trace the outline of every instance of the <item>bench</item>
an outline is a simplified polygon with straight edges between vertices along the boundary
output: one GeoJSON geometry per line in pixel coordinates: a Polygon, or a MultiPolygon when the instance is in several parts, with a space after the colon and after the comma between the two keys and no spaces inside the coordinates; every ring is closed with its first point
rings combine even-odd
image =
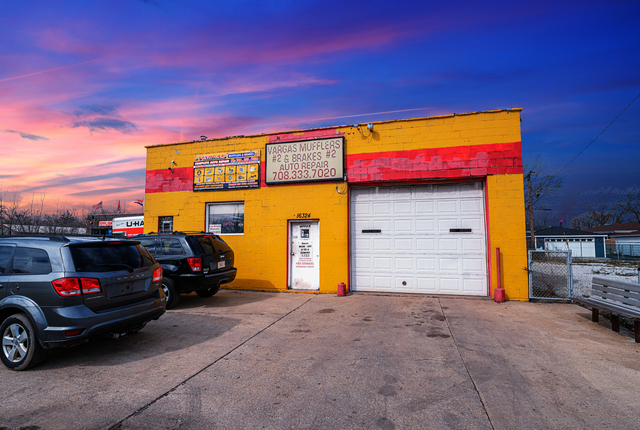
{"type": "Polygon", "coordinates": [[[611,314],[611,323],[613,331],[619,332],[619,317],[623,317],[634,321],[634,326],[635,342],[640,343],[640,284],[617,281],[599,277],[592,278],[592,289],[591,296],[588,297],[572,298],[576,302],[592,308],[592,322],[599,322],[599,311],[603,311],[611,314]]]}

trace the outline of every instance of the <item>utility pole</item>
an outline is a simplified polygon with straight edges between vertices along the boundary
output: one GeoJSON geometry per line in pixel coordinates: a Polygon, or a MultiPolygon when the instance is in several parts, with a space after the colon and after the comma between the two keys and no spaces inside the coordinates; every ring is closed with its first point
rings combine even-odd
{"type": "Polygon", "coordinates": [[[534,232],[533,215],[533,203],[531,197],[531,179],[530,177],[533,172],[534,171],[530,171],[526,176],[528,192],[528,199],[529,205],[528,203],[529,224],[531,240],[533,245],[533,249],[536,249],[536,245],[534,232]]]}

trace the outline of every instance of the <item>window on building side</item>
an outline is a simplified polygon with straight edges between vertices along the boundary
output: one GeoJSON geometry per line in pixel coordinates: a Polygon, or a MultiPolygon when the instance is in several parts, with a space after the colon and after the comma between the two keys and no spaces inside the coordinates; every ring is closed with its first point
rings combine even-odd
{"type": "Polygon", "coordinates": [[[207,204],[207,212],[206,216],[207,222],[206,228],[208,232],[215,234],[244,234],[244,202],[226,202],[224,203],[211,203],[207,204]]]}
{"type": "Polygon", "coordinates": [[[159,217],[159,224],[158,231],[161,232],[172,232],[173,230],[173,216],[162,216],[164,217],[159,217]]]}

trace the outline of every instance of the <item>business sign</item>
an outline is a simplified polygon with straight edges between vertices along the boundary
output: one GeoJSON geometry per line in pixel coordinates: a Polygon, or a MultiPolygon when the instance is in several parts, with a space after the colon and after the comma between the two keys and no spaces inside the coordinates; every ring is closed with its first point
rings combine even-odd
{"type": "Polygon", "coordinates": [[[111,227],[112,225],[112,221],[99,221],[99,227],[111,227]]]}
{"type": "Polygon", "coordinates": [[[344,137],[291,142],[273,143],[266,145],[266,174],[265,179],[267,184],[274,184],[296,182],[308,182],[342,180],[344,176],[344,137]]]}
{"type": "Polygon", "coordinates": [[[114,235],[124,235],[128,237],[132,237],[144,233],[144,216],[134,216],[130,217],[114,218],[112,222],[113,223],[113,227],[112,231],[114,235]]]}
{"type": "Polygon", "coordinates": [[[257,188],[260,187],[260,151],[234,153],[197,155],[194,164],[194,176],[193,187],[194,191],[206,191],[257,188]]]}

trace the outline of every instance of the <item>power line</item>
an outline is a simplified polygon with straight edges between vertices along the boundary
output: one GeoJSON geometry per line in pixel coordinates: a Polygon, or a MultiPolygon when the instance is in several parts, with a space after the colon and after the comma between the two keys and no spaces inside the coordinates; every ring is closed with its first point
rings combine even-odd
{"type": "Polygon", "coordinates": [[[556,173],[551,178],[555,177],[577,158],[590,146],[620,117],[639,97],[640,99],[640,93],[612,122],[601,132],[584,148],[571,160],[563,167],[556,173]]]}

